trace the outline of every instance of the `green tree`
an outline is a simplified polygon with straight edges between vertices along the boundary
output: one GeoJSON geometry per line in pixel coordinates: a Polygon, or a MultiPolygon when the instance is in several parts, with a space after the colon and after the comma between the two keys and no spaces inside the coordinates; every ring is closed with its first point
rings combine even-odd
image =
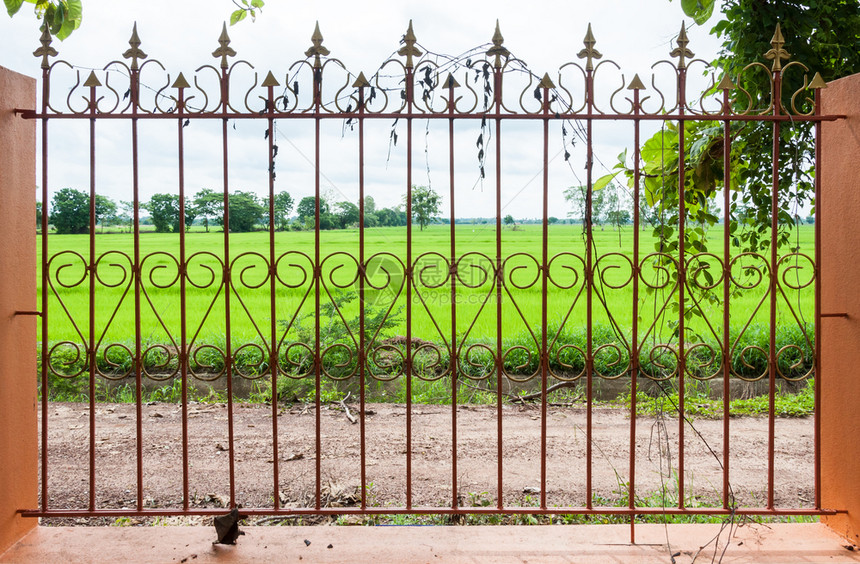
{"type": "Polygon", "coordinates": [[[118,224],[126,226],[129,232],[131,232],[133,227],[133,214],[134,206],[133,202],[120,200],[118,208],[120,209],[117,217],[118,224]]]}
{"type": "Polygon", "coordinates": [[[97,223],[103,226],[112,226],[118,224],[117,207],[116,203],[108,197],[103,195],[97,194],[95,197],[95,203],[97,223]]]}
{"type": "Polygon", "coordinates": [[[89,197],[87,193],[68,187],[57,191],[52,198],[50,220],[59,234],[78,234],[87,233],[89,224],[89,197]]]}
{"type": "Polygon", "coordinates": [[[179,195],[159,193],[152,196],[149,202],[144,203],[140,206],[149,212],[150,218],[158,233],[165,233],[174,232],[179,230],[179,195]]]}
{"type": "MultiPolygon", "coordinates": [[[[181,227],[180,216],[179,195],[159,193],[153,195],[149,202],[140,205],[149,212],[152,224],[156,227],[156,232],[162,233],[175,232],[179,232],[181,227]]],[[[195,208],[191,203],[187,197],[185,200],[185,220],[186,230],[191,226],[197,214],[195,208]]]]}
{"type": "MultiPolygon", "coordinates": [[[[731,78],[737,87],[729,92],[735,108],[768,108],[771,104],[771,79],[763,69],[743,70],[753,61],[771,63],[762,57],[777,37],[777,24],[791,61],[797,61],[810,69],[808,74],[796,65],[782,73],[781,102],[790,109],[791,97],[797,92],[798,104],[812,92],[801,92],[812,73],[819,72],[826,82],[860,71],[860,4],[854,0],[800,0],[793,2],[771,2],[763,0],[726,0],[722,7],[722,16],[713,26],[710,32],[723,40],[721,52],[712,65],[731,78]]],[[[686,197],[690,221],[705,225],[717,222],[717,186],[728,184],[731,190],[732,229],[735,233],[734,244],[746,251],[756,252],[770,241],[772,166],[773,127],[770,123],[750,121],[732,124],[731,178],[723,179],[722,146],[724,133],[721,124],[704,122],[685,122],[685,150],[688,157],[684,172],[686,197]],[[752,217],[740,219],[741,208],[751,209],[752,217]]],[[[814,194],[814,131],[810,123],[783,124],[778,138],[780,157],[778,207],[776,211],[780,227],[778,244],[788,243],[793,223],[790,209],[811,201],[814,194]]],[[[673,232],[665,226],[678,221],[677,202],[679,135],[676,127],[667,127],[646,142],[642,150],[645,173],[645,191],[650,205],[666,211],[658,216],[660,234],[673,232]]],[[[682,9],[703,24],[713,12],[715,0],[682,0],[682,9]]],[[[661,247],[668,250],[678,245],[675,231],[670,238],[662,237],[661,247]]],[[[689,240],[690,248],[705,249],[701,241],[689,240]]]]}
{"type": "MultiPolygon", "coordinates": [[[[231,232],[247,232],[252,231],[255,225],[263,220],[265,209],[256,194],[251,192],[237,191],[229,194],[228,198],[229,210],[229,228],[231,232]]],[[[223,227],[223,216],[217,220],[223,227]]]]}
{"type": "Polygon", "coordinates": [[[337,211],[335,215],[340,228],[346,228],[358,223],[360,214],[358,206],[348,201],[342,201],[335,204],[337,211]]]}
{"type": "Polygon", "coordinates": [[[292,210],[294,203],[292,196],[287,191],[282,191],[275,195],[274,201],[275,223],[277,230],[284,230],[287,228],[289,221],[289,216],[292,210]]]}
{"type": "Polygon", "coordinates": [[[503,221],[505,225],[514,225],[515,221],[512,215],[510,214],[509,214],[504,217],[503,221]]]}
{"type": "Polygon", "coordinates": [[[421,231],[430,223],[436,220],[440,216],[441,196],[430,187],[426,186],[412,186],[412,211],[413,221],[418,222],[421,231]]]}
{"type": "Polygon", "coordinates": [[[37,229],[41,229],[42,217],[43,213],[42,212],[42,202],[36,202],[36,219],[37,229]]]}
{"type": "MultiPolygon", "coordinates": [[[[312,220],[315,216],[316,208],[316,198],[312,196],[307,196],[300,201],[296,209],[296,213],[300,219],[305,220],[309,218],[312,220]]],[[[320,198],[320,213],[321,215],[329,213],[329,207],[324,198],[320,198]]]]}
{"type": "Polygon", "coordinates": [[[405,225],[405,213],[399,208],[383,208],[377,211],[375,215],[376,215],[379,225],[384,226],[398,226],[405,225]]]}
{"type": "Polygon", "coordinates": [[[204,188],[197,192],[193,198],[193,203],[197,216],[201,218],[205,227],[205,231],[209,233],[209,225],[210,219],[215,220],[222,215],[223,201],[223,195],[208,188],[204,188]]]}

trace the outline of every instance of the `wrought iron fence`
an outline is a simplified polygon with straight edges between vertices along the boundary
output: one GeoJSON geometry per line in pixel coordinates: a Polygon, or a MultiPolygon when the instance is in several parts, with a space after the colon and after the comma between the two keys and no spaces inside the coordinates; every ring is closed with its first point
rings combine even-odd
{"type": "Polygon", "coordinates": [[[188,398],[193,381],[213,381],[225,376],[229,505],[242,504],[235,468],[235,384],[243,380],[265,381],[271,390],[272,504],[242,509],[247,514],[443,513],[643,514],[821,514],[817,445],[813,507],[779,507],[774,498],[775,402],[779,383],[817,375],[819,323],[818,236],[813,251],[779,246],[781,225],[780,129],[812,123],[817,141],[824,116],[806,92],[825,86],[818,75],[799,92],[782,93],[783,73],[807,71],[799,62],[790,62],[778,29],[767,55],[773,66],[753,62],[743,72],[761,72],[772,88],[767,108],[737,92],[729,75],[692,100],[687,95],[688,70],[696,61],[683,27],[670,60],[654,65],[668,70],[669,86],[645,85],[638,75],[607,86],[598,77],[615,63],[603,59],[589,26],[578,60],[561,66],[557,79],[536,76],[507,50],[498,27],[486,54],[467,61],[441,61],[421,53],[411,23],[395,59],[386,61],[375,75],[353,74],[329,52],[317,27],[305,56],[280,77],[271,72],[242,84],[233,75],[247,63],[236,61],[225,26],[213,55],[218,64],[200,66],[191,81],[182,73],[160,88],[144,89],[144,72],[164,73],[164,67],[143,52],[136,28],[122,58],[76,82],[65,97],[52,90],[52,77],[71,64],[51,61],[57,54],[46,31],[36,55],[43,61],[41,109],[23,116],[41,123],[42,154],[41,287],[41,507],[24,511],[33,517],[216,514],[219,508],[191,506],[188,398]],[[231,200],[230,127],[239,119],[265,124],[269,219],[275,217],[276,123],[309,123],[313,129],[314,198],[313,251],[304,252],[276,239],[276,221],[269,221],[267,246],[235,253],[237,235],[230,233],[231,200]],[[744,251],[735,246],[729,188],[712,210],[723,215],[711,230],[720,248],[708,250],[699,243],[686,187],[688,154],[687,125],[707,122],[722,131],[721,143],[709,147],[726,180],[732,177],[734,124],[769,123],[773,131],[771,223],[763,250],[744,251]],[[406,220],[404,249],[369,252],[366,240],[365,124],[381,120],[405,123],[405,166],[402,179],[406,220]],[[88,124],[90,183],[88,251],[51,251],[49,204],[50,134],[70,120],[88,124]],[[677,391],[677,506],[660,508],[637,506],[637,399],[643,380],[664,383],[677,391]],[[100,382],[129,380],[134,382],[136,487],[133,509],[104,508],[97,505],[96,393],[100,382]],[[53,381],[85,381],[88,400],[88,501],[83,507],[52,507],[49,486],[49,389],[53,381]],[[503,149],[506,127],[525,121],[540,126],[542,187],[532,196],[543,201],[539,250],[503,253],[503,149]],[[178,163],[178,251],[147,251],[141,241],[140,123],[163,121],[174,124],[178,163]],[[767,499],[759,507],[735,507],[730,490],[730,385],[733,380],[767,381],[770,401],[767,438],[767,499]],[[405,385],[405,505],[377,508],[367,500],[367,386],[392,380],[405,385]],[[181,393],[182,503],[174,507],[147,507],[144,483],[144,407],[141,398],[147,381],[176,381],[181,393]],[[610,121],[626,124],[632,134],[632,160],[626,168],[632,205],[632,245],[617,252],[597,250],[593,217],[595,179],[595,125],[610,121]],[[438,381],[447,386],[451,408],[450,502],[430,507],[413,504],[413,385],[438,381]],[[223,237],[217,252],[188,250],[185,220],[187,184],[185,177],[186,126],[202,121],[220,124],[221,153],[211,166],[222,170],[223,237]],[[326,254],[321,227],[321,158],[326,149],[320,126],[331,119],[357,129],[357,254],[339,248],[326,254]],[[321,407],[324,387],[341,380],[358,393],[360,492],[354,508],[323,506],[321,407]],[[132,248],[97,252],[95,166],[100,122],[125,122],[131,130],[132,248]],[[723,381],[720,507],[688,507],[685,495],[685,446],[689,441],[685,393],[691,381],[723,381]],[[548,396],[559,385],[581,384],[585,395],[585,504],[553,506],[547,498],[548,396]],[[630,456],[625,478],[628,502],[622,507],[596,503],[592,481],[595,386],[602,380],[628,380],[630,396],[630,456]],[[464,507],[458,485],[458,409],[464,382],[495,392],[496,497],[488,507],[464,507]],[[279,494],[285,475],[280,449],[278,390],[291,381],[311,381],[315,418],[314,500],[309,507],[284,505],[279,494]],[[539,501],[535,508],[504,503],[505,397],[512,387],[535,385],[540,400],[539,501]],[[482,179],[486,160],[494,164],[494,253],[465,247],[457,230],[456,154],[462,151],[454,127],[463,120],[479,127],[478,162],[482,179]],[[447,126],[446,192],[450,227],[444,245],[429,250],[416,244],[413,192],[418,122],[447,126]],[[649,251],[641,241],[646,184],[666,173],[643,169],[641,132],[648,122],[673,127],[677,138],[677,208],[673,212],[674,243],[649,251]],[[584,220],[582,230],[554,246],[550,226],[550,136],[575,130],[584,146],[584,220]],[[134,338],[114,339],[110,328],[121,316],[133,317],[134,338]],[[57,322],[65,324],[76,338],[52,338],[57,322]],[[732,307],[739,292],[752,296],[752,306],[732,307]],[[155,304],[163,295],[174,296],[168,308],[155,304]],[[209,341],[215,316],[220,342],[209,341]],[[83,294],[86,313],[70,301],[83,294]],[[262,295],[263,308],[253,305],[250,295],[262,295]],[[203,86],[208,77],[217,81],[217,89],[203,86]],[[484,334],[474,327],[489,318],[484,334]]]}

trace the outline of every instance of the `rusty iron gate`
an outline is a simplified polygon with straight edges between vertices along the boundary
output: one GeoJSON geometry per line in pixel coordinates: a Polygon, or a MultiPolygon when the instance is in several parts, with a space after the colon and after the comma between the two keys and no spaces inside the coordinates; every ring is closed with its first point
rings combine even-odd
{"type": "MultiPolygon", "coordinates": [[[[188,390],[194,380],[207,381],[226,375],[230,507],[241,503],[234,466],[235,379],[264,379],[275,393],[287,378],[313,381],[315,412],[315,500],[306,507],[284,505],[278,491],[286,477],[278,445],[279,404],[271,401],[272,504],[266,507],[243,507],[248,515],[397,514],[610,514],[631,516],[648,514],[773,515],[822,515],[817,438],[814,466],[815,497],[809,507],[780,506],[774,498],[775,402],[779,381],[802,380],[817,374],[819,341],[818,222],[813,256],[780,247],[780,127],[812,123],[817,148],[821,122],[839,117],[822,115],[810,92],[782,93],[783,73],[807,71],[800,63],[789,63],[778,28],[768,57],[773,64],[749,64],[748,72],[761,72],[771,84],[770,106],[762,111],[732,103],[733,80],[727,75],[699,98],[687,99],[688,67],[695,62],[683,27],[668,62],[671,88],[646,87],[637,75],[599,97],[598,71],[606,66],[589,27],[578,62],[562,66],[557,80],[536,76],[510,54],[498,29],[483,54],[458,66],[421,53],[410,23],[397,55],[368,80],[329,56],[318,27],[306,54],[281,81],[270,71],[261,83],[235,84],[232,77],[239,67],[225,27],[215,51],[218,66],[204,65],[190,82],[182,73],[159,89],[146,87],[140,77],[145,66],[165,68],[144,54],[136,27],[122,60],[77,79],[67,96],[52,91],[52,75],[72,65],[50,60],[57,55],[46,33],[35,55],[42,60],[41,108],[22,115],[41,124],[42,265],[41,314],[41,506],[22,511],[32,517],[214,515],[223,509],[191,506],[188,390]],[[727,179],[732,176],[732,125],[753,122],[773,127],[770,245],[760,254],[735,251],[730,226],[730,190],[722,190],[720,250],[706,253],[690,245],[685,140],[686,125],[709,121],[723,130],[721,147],[712,147],[727,179]],[[373,120],[405,124],[405,253],[365,253],[365,125],[373,120]],[[678,504],[670,507],[637,506],[635,441],[637,398],[644,381],[669,383],[678,392],[678,504]],[[90,181],[88,253],[50,252],[49,205],[50,134],[72,120],[88,125],[90,181]],[[314,175],[313,254],[276,248],[275,202],[276,123],[297,120],[313,125],[314,175]],[[540,126],[542,186],[533,197],[542,199],[541,252],[503,255],[503,141],[506,127],[525,121],[540,126]],[[133,437],[137,482],[133,508],[104,508],[97,505],[96,389],[101,380],[133,380],[136,414],[133,437]],[[231,256],[229,129],[238,120],[265,123],[268,172],[268,248],[231,256]],[[597,252],[592,218],[595,154],[593,129],[606,121],[627,124],[632,132],[633,160],[627,171],[632,203],[633,244],[630,254],[597,252]],[[147,256],[141,252],[140,124],[152,121],[175,124],[178,165],[178,256],[161,250],[147,256]],[[87,445],[89,500],[81,507],[53,507],[49,487],[50,380],[86,380],[89,408],[87,445]],[[359,398],[361,496],[355,507],[325,507],[321,502],[321,390],[327,381],[353,381],[359,398]],[[405,505],[376,507],[367,499],[366,388],[370,382],[399,380],[405,381],[405,505]],[[142,392],[147,380],[176,380],[182,391],[182,504],[166,507],[146,506],[142,392]],[[321,156],[326,149],[320,126],[331,119],[358,130],[358,255],[341,250],[324,256],[321,240],[321,156]],[[767,497],[758,507],[736,507],[731,497],[729,392],[732,379],[768,382],[767,497]],[[430,507],[413,504],[413,384],[440,380],[449,385],[451,410],[451,502],[430,507]],[[200,122],[219,124],[222,154],[212,161],[224,170],[220,197],[225,228],[220,253],[189,253],[186,246],[185,126],[200,122]],[[691,381],[723,380],[721,504],[713,507],[689,507],[685,500],[685,391],[691,381]],[[129,124],[131,141],[132,250],[96,253],[96,145],[98,124],[109,120],[129,124]],[[456,232],[455,123],[469,122],[495,135],[479,138],[481,177],[485,153],[495,165],[495,255],[461,250],[456,232]],[[550,386],[563,381],[580,384],[585,393],[585,503],[581,506],[553,506],[547,500],[548,409],[550,386]],[[496,499],[482,507],[465,507],[458,486],[458,393],[461,382],[483,383],[496,392],[496,499]],[[629,496],[625,506],[594,503],[592,446],[594,389],[598,381],[624,378],[630,385],[630,456],[625,475],[629,496]],[[540,394],[539,502],[532,508],[503,503],[504,391],[531,381],[540,394]],[[643,168],[641,132],[650,124],[675,127],[679,137],[676,220],[677,247],[644,253],[640,239],[645,181],[656,176],[643,168]],[[447,126],[446,198],[450,222],[448,248],[417,252],[413,215],[413,161],[425,121],[447,126]],[[577,129],[585,157],[583,252],[550,252],[550,134],[577,129]],[[393,316],[395,302],[405,306],[404,335],[398,341],[367,330],[369,295],[384,290],[391,292],[381,316],[393,316]],[[224,331],[222,343],[201,342],[200,327],[188,321],[194,292],[209,294],[208,316],[222,299],[224,331]],[[494,335],[479,343],[469,332],[480,314],[458,311],[458,293],[483,288],[480,311],[494,312],[494,335]],[[528,346],[505,341],[503,318],[531,316],[518,301],[522,291],[538,294],[528,346]],[[123,304],[134,312],[134,343],[110,342],[105,336],[123,304]],[[178,292],[178,325],[170,326],[154,309],[150,296],[159,291],[178,292]],[[790,315],[808,348],[777,343],[778,309],[790,315]],[[808,325],[786,296],[791,290],[813,292],[814,322],[808,325]],[[625,310],[631,323],[622,329],[606,298],[606,290],[631,291],[625,310]],[[751,345],[741,338],[757,315],[766,315],[767,344],[751,345]],[[735,291],[758,289],[761,298],[753,312],[730,309],[735,291]],[[120,288],[122,296],[96,325],[99,292],[106,287],[120,288]],[[328,342],[320,309],[345,325],[344,342],[328,342]],[[247,289],[266,292],[267,311],[249,311],[242,296],[247,289]],[[141,318],[154,315],[168,338],[148,343],[141,318]],[[74,327],[80,339],[57,341],[50,333],[55,319],[74,327]],[[705,318],[712,342],[689,329],[691,309],[705,318]],[[87,327],[77,318],[69,300],[72,293],[85,293],[87,327]],[[246,314],[257,337],[243,340],[230,326],[246,314]],[[292,337],[304,310],[316,321],[304,340],[292,337]],[[617,328],[609,343],[593,334],[597,317],[617,328]],[[253,254],[264,277],[252,281],[239,259],[253,254]],[[720,319],[710,322],[699,296],[710,291],[720,319]],[[417,334],[412,322],[420,312],[431,324],[436,334],[417,334]],[[175,271],[165,282],[152,274],[157,257],[175,271]],[[336,297],[343,288],[356,288],[359,302],[347,307],[336,297]],[[645,294],[661,295],[650,318],[641,311],[645,294]],[[574,323],[585,331],[581,345],[563,340],[574,323]],[[560,324],[553,320],[554,295],[566,296],[560,324]],[[448,295],[442,307],[427,305],[431,289],[448,295]],[[808,276],[801,284],[789,279],[802,259],[808,276]],[[218,81],[217,95],[199,85],[205,73],[218,81]],[[333,259],[350,266],[346,282],[336,277],[333,259]],[[523,79],[525,87],[504,89],[511,73],[523,79]],[[563,73],[577,75],[580,88],[564,86],[563,73]],[[665,324],[676,328],[665,343],[656,338],[665,324]],[[358,325],[348,325],[345,308],[356,307],[358,325]],[[335,84],[324,77],[337,70],[347,78],[335,84]],[[238,359],[253,352],[255,371],[238,359]],[[489,359],[483,371],[474,369],[480,354],[489,359]],[[741,336],[729,333],[735,320],[740,320],[741,336]],[[785,354],[802,357],[785,365],[779,359],[785,354]],[[287,290],[297,290],[297,303],[284,297],[287,290]],[[202,283],[194,268],[209,272],[202,283]],[[128,83],[114,87],[118,75],[128,83]]],[[[824,84],[818,76],[804,87],[816,93],[824,84]]]]}

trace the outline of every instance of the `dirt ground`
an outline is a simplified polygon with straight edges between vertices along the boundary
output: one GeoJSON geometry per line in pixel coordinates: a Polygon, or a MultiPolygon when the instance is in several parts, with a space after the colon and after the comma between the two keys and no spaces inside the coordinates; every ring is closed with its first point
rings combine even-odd
{"type": "MultiPolygon", "coordinates": [[[[89,408],[85,404],[51,403],[48,428],[49,508],[86,508],[89,500],[89,408]]],[[[95,413],[96,501],[97,508],[132,508],[136,502],[136,412],[134,404],[97,404],[95,413]]],[[[367,504],[372,506],[405,507],[407,484],[406,406],[401,404],[371,404],[365,411],[365,457],[367,504]]],[[[453,500],[452,437],[454,414],[450,405],[413,405],[412,410],[411,485],[413,506],[451,506],[453,500]]],[[[225,404],[190,404],[188,411],[189,493],[192,507],[223,507],[230,498],[228,412],[225,404]]],[[[459,405],[456,411],[456,482],[461,506],[495,504],[497,485],[498,428],[496,406],[459,405]]],[[[146,507],[182,507],[182,407],[175,404],[142,405],[143,488],[146,507]]],[[[586,493],[586,410],[581,406],[548,408],[546,427],[546,493],[548,506],[584,506],[586,493]]],[[[233,406],[235,497],[243,507],[272,507],[274,492],[271,406],[238,403],[233,406]]],[[[538,406],[504,405],[502,420],[503,498],[506,505],[537,505],[541,486],[541,412],[538,406]]],[[[320,413],[320,464],[323,505],[357,505],[361,490],[361,424],[352,424],[338,405],[324,405],[320,413]]],[[[279,498],[286,507],[313,507],[316,485],[315,406],[298,404],[281,408],[278,415],[279,498]]],[[[811,507],[813,499],[813,422],[811,418],[776,420],[774,500],[777,507],[811,507]]],[[[637,417],[635,431],[635,491],[638,498],[653,497],[665,487],[674,496],[679,459],[679,419],[637,417]]],[[[768,418],[731,418],[730,423],[729,485],[738,505],[764,507],[767,497],[768,418]]],[[[593,489],[608,504],[617,499],[629,478],[631,423],[627,409],[600,407],[592,412],[593,489]]],[[[723,421],[696,420],[684,425],[684,464],[688,503],[719,503],[722,490],[723,421]]],[[[349,405],[355,415],[359,406],[349,405]]]]}

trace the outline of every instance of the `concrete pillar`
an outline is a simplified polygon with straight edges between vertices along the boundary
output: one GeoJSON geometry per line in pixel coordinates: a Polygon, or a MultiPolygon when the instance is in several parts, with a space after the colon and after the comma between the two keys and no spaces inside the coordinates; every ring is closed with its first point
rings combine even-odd
{"type": "Polygon", "coordinates": [[[822,508],[843,509],[848,513],[822,519],[826,524],[855,543],[860,544],[860,73],[830,83],[822,92],[822,107],[825,114],[846,115],[848,119],[824,123],[822,132],[821,201],[816,202],[821,231],[820,285],[822,314],[847,313],[848,317],[823,317],[821,333],[821,372],[817,380],[821,393],[821,418],[822,508]]]}
{"type": "Polygon", "coordinates": [[[38,482],[36,317],[16,315],[16,311],[36,311],[36,239],[35,216],[36,164],[36,121],[26,121],[14,113],[15,109],[36,109],[36,80],[0,67],[0,554],[38,523],[33,519],[24,519],[17,514],[18,509],[37,507],[38,482]]]}

